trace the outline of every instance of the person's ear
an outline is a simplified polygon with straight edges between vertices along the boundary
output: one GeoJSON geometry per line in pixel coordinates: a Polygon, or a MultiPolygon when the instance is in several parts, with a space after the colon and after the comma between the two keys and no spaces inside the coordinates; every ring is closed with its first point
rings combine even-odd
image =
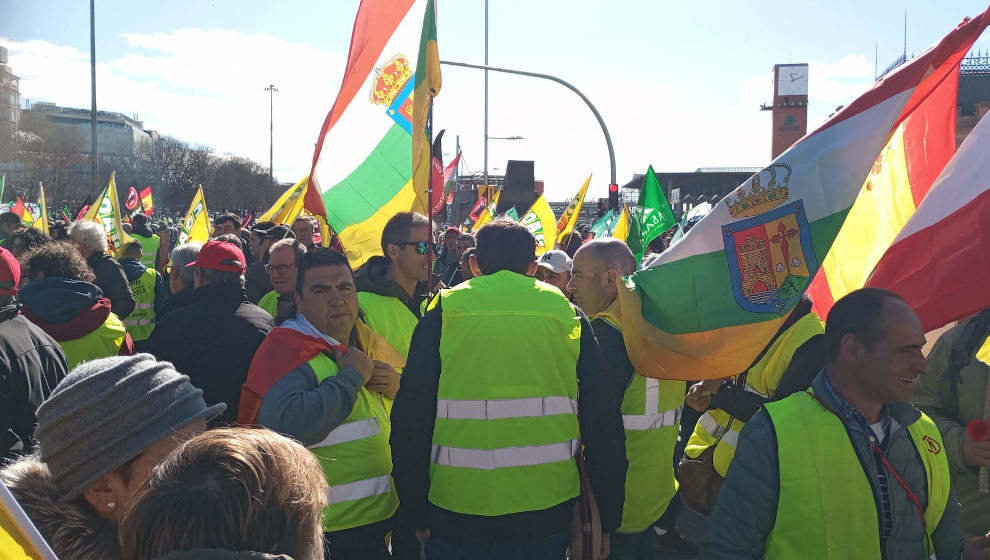
{"type": "Polygon", "coordinates": [[[538,265],[536,261],[533,261],[529,263],[527,270],[527,276],[534,276],[536,272],[538,265]]]}
{"type": "Polygon", "coordinates": [[[862,357],[863,352],[865,349],[861,342],[855,334],[850,333],[840,337],[839,358],[840,361],[844,360],[849,361],[856,360],[862,357]]]}
{"type": "Polygon", "coordinates": [[[115,520],[119,518],[120,512],[124,509],[125,501],[129,496],[121,478],[115,471],[103,476],[87,488],[83,493],[84,498],[99,516],[105,519],[115,520]]]}
{"type": "Polygon", "coordinates": [[[620,277],[619,273],[617,268],[613,267],[606,268],[605,275],[606,281],[608,285],[618,284],[617,283],[620,277]]]}
{"type": "Polygon", "coordinates": [[[387,256],[392,260],[397,259],[399,253],[400,247],[394,244],[390,244],[386,246],[387,252],[387,256]]]}
{"type": "Polygon", "coordinates": [[[469,258],[469,265],[474,277],[482,276],[483,274],[477,262],[477,256],[472,254],[469,258]]]}

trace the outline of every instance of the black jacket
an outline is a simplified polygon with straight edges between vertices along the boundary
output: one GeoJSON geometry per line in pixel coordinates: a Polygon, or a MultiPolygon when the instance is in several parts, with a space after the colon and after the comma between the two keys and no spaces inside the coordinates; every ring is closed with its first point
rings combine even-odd
{"type": "Polygon", "coordinates": [[[156,312],[156,319],[160,322],[162,317],[189,305],[193,300],[193,295],[195,291],[193,287],[188,287],[178,292],[170,295],[165,302],[160,312],[156,312]]]}
{"type": "Polygon", "coordinates": [[[194,291],[190,304],[162,317],[143,348],[161,360],[172,362],[178,371],[189,376],[193,384],[204,391],[204,398],[209,406],[223,401],[227,405],[227,411],[213,423],[218,424],[233,423],[236,419],[241,388],[246,378],[251,359],[264,338],[273,327],[272,317],[256,305],[249,303],[240,282],[222,282],[204,285],[194,291]]]}
{"type": "Polygon", "coordinates": [[[246,268],[244,277],[247,296],[251,303],[257,304],[263,296],[273,289],[269,276],[264,267],[264,263],[259,259],[246,268]]]}
{"type": "MultiPolygon", "coordinates": [[[[540,538],[567,531],[571,520],[573,499],[545,510],[490,517],[467,515],[441,509],[428,502],[430,456],[441,366],[439,350],[442,312],[439,304],[427,312],[414,331],[409,357],[391,415],[392,424],[391,445],[393,460],[393,476],[400,501],[398,522],[403,528],[430,529],[433,535],[456,541],[493,542],[540,538]]],[[[625,439],[619,405],[625,386],[605,376],[594,331],[582,314],[580,352],[577,364],[579,415],[586,470],[599,507],[603,531],[613,532],[621,522],[627,464],[625,452],[625,439]]]]}
{"type": "Polygon", "coordinates": [[[58,382],[67,375],[67,365],[65,356],[59,344],[39,327],[20,314],[17,305],[0,306],[0,459],[11,459],[15,454],[29,452],[32,447],[32,435],[37,421],[36,411],[41,402],[49,396],[58,382]]]}
{"type": "Polygon", "coordinates": [[[426,297],[428,290],[425,281],[417,284],[415,295],[411,297],[403,288],[386,276],[389,268],[389,260],[382,256],[373,256],[360,268],[354,273],[356,289],[360,292],[367,292],[383,296],[398,298],[416,317],[420,317],[420,309],[422,302],[426,297]]]}
{"type": "Polygon", "coordinates": [[[103,295],[111,301],[111,311],[121,319],[126,318],[133,310],[135,306],[135,301],[123,269],[117,260],[105,253],[95,252],[87,258],[87,263],[96,276],[95,284],[101,288],[103,295]]]}

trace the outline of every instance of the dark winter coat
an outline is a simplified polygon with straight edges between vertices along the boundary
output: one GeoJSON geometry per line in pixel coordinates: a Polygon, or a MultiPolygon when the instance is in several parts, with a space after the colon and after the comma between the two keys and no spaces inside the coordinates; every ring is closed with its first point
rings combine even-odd
{"type": "Polygon", "coordinates": [[[0,470],[0,481],[7,485],[11,492],[60,560],[123,560],[118,540],[118,530],[116,524],[97,515],[81,498],[67,502],[60,502],[60,494],[47,466],[35,454],[22,458],[0,470]]]}
{"type": "Polygon", "coordinates": [[[168,314],[161,318],[143,349],[161,360],[172,362],[178,371],[189,376],[193,384],[203,390],[207,404],[227,403],[227,411],[213,422],[219,424],[233,423],[236,419],[242,385],[245,381],[251,360],[264,338],[274,326],[272,317],[259,307],[248,302],[244,289],[239,281],[206,284],[196,289],[189,305],[168,314]]]}
{"type": "Polygon", "coordinates": [[[49,396],[54,388],[67,374],[66,358],[58,342],[21,314],[18,306],[12,304],[0,308],[0,459],[11,459],[17,454],[31,451],[33,430],[37,421],[36,411],[41,402],[49,396]]]}
{"type": "Polygon", "coordinates": [[[101,288],[103,295],[111,301],[111,310],[121,319],[126,318],[133,310],[135,306],[135,301],[124,271],[119,262],[111,256],[105,253],[95,252],[87,258],[87,263],[96,276],[95,284],[101,288]]]}

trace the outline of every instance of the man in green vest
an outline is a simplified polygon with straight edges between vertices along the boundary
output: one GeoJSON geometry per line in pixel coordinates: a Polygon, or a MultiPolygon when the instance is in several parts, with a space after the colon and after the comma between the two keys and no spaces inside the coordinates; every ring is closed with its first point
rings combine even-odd
{"type": "MultiPolygon", "coordinates": [[[[665,513],[678,488],[673,468],[674,456],[685,392],[685,382],[648,378],[635,371],[626,352],[622,333],[617,324],[604,313],[614,304],[618,294],[619,281],[636,271],[636,260],[628,246],[618,239],[601,239],[588,242],[579,249],[568,272],[570,276],[567,287],[582,310],[592,318],[591,324],[599,344],[605,375],[614,393],[622,395],[621,406],[629,467],[625,478],[625,499],[621,523],[611,537],[609,558],[613,560],[651,560],[655,557],[653,524],[665,513]]],[[[681,548],[688,547],[687,553],[696,553],[697,549],[674,532],[666,540],[679,539],[681,548]]],[[[565,258],[570,261],[562,251],[554,251],[565,258]]]]}
{"type": "Polygon", "coordinates": [[[384,256],[374,256],[355,273],[359,302],[368,326],[387,340],[404,358],[408,354],[412,333],[420,318],[420,308],[425,297],[426,283],[429,279],[430,242],[429,223],[425,216],[412,212],[403,212],[395,215],[386,224],[382,234],[381,243],[384,256]]]}
{"type": "MultiPolygon", "coordinates": [[[[534,279],[536,238],[524,227],[509,220],[495,220],[478,231],[476,252],[469,262],[475,277],[435,297],[414,333],[409,358],[392,414],[393,473],[400,497],[399,528],[412,527],[425,545],[427,558],[440,560],[467,558],[564,558],[573,508],[581,486],[577,460],[583,444],[584,467],[600,512],[601,530],[609,534],[620,526],[627,463],[619,402],[621,398],[603,374],[595,336],[584,314],[574,308],[560,291],[534,279]]],[[[607,534],[602,541],[607,552],[607,534]]]]}
{"type": "Polygon", "coordinates": [[[274,318],[277,325],[296,315],[294,296],[296,287],[298,262],[308,249],[305,245],[294,239],[283,239],[272,244],[269,250],[268,262],[265,266],[274,289],[269,292],[259,300],[258,305],[274,318]]]}
{"type": "Polygon", "coordinates": [[[141,264],[148,268],[155,270],[160,270],[163,265],[160,253],[160,247],[161,241],[160,237],[151,230],[148,225],[148,217],[142,213],[138,213],[131,218],[132,228],[131,236],[142,245],[142,251],[141,264]]]}
{"type": "Polygon", "coordinates": [[[400,381],[395,369],[401,360],[395,350],[358,319],[358,305],[352,273],[344,254],[317,246],[299,259],[296,295],[298,314],[270,332],[253,358],[240,400],[237,421],[242,424],[258,424],[299,440],[319,458],[330,487],[330,504],[326,510],[323,524],[329,557],[358,560],[381,560],[387,557],[386,534],[393,528],[391,519],[399,504],[391,476],[392,466],[388,443],[390,424],[382,398],[395,396],[400,381]]]}
{"type": "Polygon", "coordinates": [[[925,370],[924,335],[919,318],[900,296],[886,290],[867,288],[854,291],[835,303],[828,316],[826,327],[827,365],[807,390],[767,405],[745,425],[708,527],[704,547],[708,559],[849,558],[927,559],[984,558],[988,540],[982,537],[966,542],[958,517],[959,506],[950,490],[948,461],[942,438],[933,421],[910,404],[915,383],[925,370]]]}
{"type": "Polygon", "coordinates": [[[135,309],[123,321],[126,328],[135,342],[146,340],[154,329],[156,320],[167,300],[167,290],[164,285],[160,274],[154,269],[142,264],[142,244],[137,240],[125,246],[119,262],[124,271],[135,299],[135,309]]]}

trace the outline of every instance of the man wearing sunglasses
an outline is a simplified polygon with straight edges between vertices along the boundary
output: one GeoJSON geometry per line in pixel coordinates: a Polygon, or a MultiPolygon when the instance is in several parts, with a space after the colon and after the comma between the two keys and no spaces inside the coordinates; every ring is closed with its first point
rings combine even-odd
{"type": "Polygon", "coordinates": [[[425,216],[411,211],[395,214],[388,222],[382,233],[381,244],[384,255],[373,257],[355,273],[359,304],[365,316],[365,322],[374,331],[385,338],[399,353],[403,358],[407,356],[413,331],[421,315],[421,307],[426,294],[426,283],[429,278],[431,253],[429,223],[425,216]]]}

